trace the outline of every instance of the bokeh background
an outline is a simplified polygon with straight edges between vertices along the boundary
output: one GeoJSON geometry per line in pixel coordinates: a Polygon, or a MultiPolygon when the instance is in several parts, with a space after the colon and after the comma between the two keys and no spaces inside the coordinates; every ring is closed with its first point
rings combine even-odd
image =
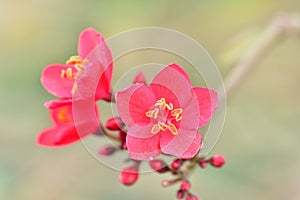
{"type": "MultiPolygon", "coordinates": [[[[300,0],[223,0],[183,1],[179,0],[151,1],[130,0],[126,1],[108,0],[54,0],[50,1],[30,0],[0,0],[0,133],[0,200],[42,200],[122,199],[126,200],[145,199],[174,199],[177,186],[165,189],[160,186],[160,180],[169,177],[152,174],[142,175],[137,184],[129,188],[122,186],[118,180],[118,173],[102,165],[89,155],[80,143],[57,149],[49,149],[36,146],[35,141],[39,131],[51,125],[47,111],[43,106],[44,101],[54,98],[42,88],[39,79],[43,67],[50,63],[64,63],[69,56],[76,54],[78,34],[85,28],[93,27],[107,37],[129,29],[148,26],[156,26],[174,29],[189,35],[205,47],[217,64],[224,78],[235,62],[247,47],[252,44],[273,16],[281,11],[300,12],[300,0]]],[[[285,199],[294,200],[300,199],[300,178],[299,174],[300,164],[300,130],[299,126],[300,112],[300,95],[299,91],[300,81],[300,38],[284,40],[275,45],[228,101],[227,114],[222,136],[212,153],[223,153],[227,158],[227,164],[221,170],[210,167],[206,170],[198,169],[192,178],[193,183],[192,190],[203,199],[262,200],[268,199],[277,200],[285,199]]],[[[116,63],[115,72],[122,68],[120,63],[116,63]]],[[[126,64],[134,66],[135,59],[129,59],[132,63],[126,64]]]]}

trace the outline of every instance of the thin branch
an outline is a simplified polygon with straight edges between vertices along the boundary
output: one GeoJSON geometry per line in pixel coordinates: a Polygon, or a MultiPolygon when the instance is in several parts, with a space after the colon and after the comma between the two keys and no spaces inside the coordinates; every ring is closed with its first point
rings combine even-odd
{"type": "MultiPolygon", "coordinates": [[[[276,44],[282,36],[289,37],[296,36],[300,36],[300,16],[295,14],[280,14],[275,16],[273,20],[267,25],[264,31],[261,36],[249,49],[241,58],[233,69],[226,78],[224,83],[225,87],[226,97],[229,97],[232,93],[241,83],[249,73],[262,59],[268,52],[271,46],[276,44]]],[[[196,156],[194,159],[192,159],[186,169],[181,172],[186,176],[189,176],[194,170],[199,160],[196,156]]],[[[219,98],[224,99],[224,96],[219,98]]]]}
{"type": "Polygon", "coordinates": [[[253,68],[261,61],[264,56],[268,53],[271,46],[277,43],[282,36],[288,37],[299,36],[300,30],[300,16],[295,14],[287,14],[283,13],[274,17],[274,18],[266,27],[264,31],[257,41],[252,45],[249,49],[241,58],[233,69],[226,78],[224,82],[226,94],[226,97],[229,97],[236,87],[240,85],[241,83],[253,68]]]}

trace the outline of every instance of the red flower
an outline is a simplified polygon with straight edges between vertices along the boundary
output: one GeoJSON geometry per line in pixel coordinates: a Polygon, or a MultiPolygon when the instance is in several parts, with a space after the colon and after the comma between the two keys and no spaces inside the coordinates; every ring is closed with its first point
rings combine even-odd
{"type": "Polygon", "coordinates": [[[142,84],[135,84],[117,93],[116,99],[118,112],[122,120],[128,127],[128,131],[126,140],[129,153],[132,159],[141,160],[148,160],[158,156],[162,153],[172,155],[178,158],[188,159],[194,157],[201,147],[201,136],[197,129],[205,125],[210,119],[218,104],[217,93],[207,88],[196,87],[192,88],[189,78],[185,71],[179,65],[173,64],[166,67],[156,75],[149,86],[142,84]]]}
{"type": "MultiPolygon", "coordinates": [[[[66,65],[60,64],[50,64],[42,72],[41,82],[48,92],[60,98],[60,99],[45,103],[48,108],[53,108],[66,105],[78,88],[80,83],[82,87],[88,87],[92,84],[86,77],[86,71],[95,70],[96,67],[105,69],[102,73],[99,81],[95,92],[93,91],[97,100],[102,99],[109,99],[111,91],[111,85],[110,85],[112,74],[113,65],[112,60],[112,56],[109,48],[104,40],[103,36],[98,33],[92,28],[89,28],[81,32],[78,43],[78,56],[72,56],[66,63],[66,65]]],[[[98,81],[93,79],[91,73],[88,74],[93,81],[98,81]]]]}
{"type": "MultiPolygon", "coordinates": [[[[50,147],[57,147],[67,145],[76,142],[80,140],[80,138],[84,137],[96,131],[95,122],[90,119],[82,119],[75,122],[73,116],[72,108],[72,104],[68,104],[70,105],[63,106],[56,108],[50,110],[50,115],[54,125],[53,127],[43,130],[39,135],[37,141],[39,145],[50,147]],[[76,130],[81,130],[79,131],[76,130]]],[[[98,114],[96,109],[96,116],[98,114]]]]}

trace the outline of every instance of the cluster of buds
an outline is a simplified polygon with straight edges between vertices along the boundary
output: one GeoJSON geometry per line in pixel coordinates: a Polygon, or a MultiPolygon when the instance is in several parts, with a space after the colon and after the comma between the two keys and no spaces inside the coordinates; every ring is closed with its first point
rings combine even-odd
{"type": "Polygon", "coordinates": [[[181,183],[180,187],[176,194],[177,198],[177,199],[194,200],[198,200],[199,198],[190,191],[191,187],[191,183],[187,178],[192,170],[194,170],[197,165],[198,165],[202,168],[206,168],[207,164],[209,164],[213,166],[218,168],[222,167],[225,163],[225,159],[224,156],[220,155],[216,155],[212,157],[207,159],[202,158],[198,158],[196,157],[192,159],[175,159],[169,166],[167,163],[160,159],[152,160],[149,162],[151,168],[158,173],[165,173],[170,172],[173,176],[174,174],[175,178],[171,180],[164,180],[162,181],[162,185],[163,187],[167,187],[177,183],[181,183]]]}

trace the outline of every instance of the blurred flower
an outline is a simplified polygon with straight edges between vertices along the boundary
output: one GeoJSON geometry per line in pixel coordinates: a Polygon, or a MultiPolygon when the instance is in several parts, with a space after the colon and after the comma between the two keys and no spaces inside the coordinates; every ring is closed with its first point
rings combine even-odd
{"type": "Polygon", "coordinates": [[[149,86],[142,84],[135,84],[117,93],[116,100],[117,108],[122,121],[129,127],[127,132],[126,143],[131,158],[138,160],[150,160],[162,153],[172,155],[181,158],[188,159],[194,157],[201,147],[201,136],[197,129],[207,123],[210,119],[218,104],[217,93],[209,89],[198,87],[192,88],[190,80],[185,71],[179,65],[173,64],[166,67],[157,74],[152,81],[149,86]]]}
{"type": "Polygon", "coordinates": [[[103,99],[110,99],[111,91],[111,80],[113,67],[111,51],[104,40],[103,36],[91,28],[89,28],[81,32],[78,43],[78,56],[71,56],[66,65],[62,64],[50,64],[43,70],[41,80],[42,84],[48,92],[60,98],[56,100],[50,101],[45,104],[46,107],[51,108],[62,106],[71,102],[71,98],[78,89],[80,83],[82,87],[87,88],[91,87],[91,84],[98,84],[96,91],[93,91],[95,95],[96,100],[103,99]],[[95,65],[103,68],[104,69],[99,81],[95,83],[99,78],[98,76],[94,81],[92,72],[86,72],[95,69],[95,65]],[[91,70],[87,69],[91,67],[91,70]]]}
{"type": "Polygon", "coordinates": [[[71,144],[80,140],[80,138],[85,137],[93,132],[89,131],[96,127],[92,127],[91,121],[88,119],[76,122],[75,124],[72,109],[72,104],[56,108],[50,110],[50,115],[54,125],[53,127],[41,131],[37,139],[37,144],[44,146],[51,147],[58,147],[71,144]],[[80,131],[80,135],[75,127],[82,129],[87,131],[80,131]]]}

